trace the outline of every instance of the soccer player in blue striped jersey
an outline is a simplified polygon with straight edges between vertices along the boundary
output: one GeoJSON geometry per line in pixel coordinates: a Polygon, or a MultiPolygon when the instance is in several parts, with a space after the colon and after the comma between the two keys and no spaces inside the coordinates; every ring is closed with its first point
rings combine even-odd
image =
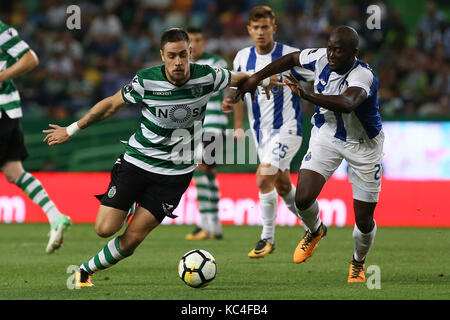
{"type": "Polygon", "coordinates": [[[35,68],[39,63],[38,57],[25,41],[21,39],[16,29],[0,21],[0,169],[5,175],[8,182],[16,184],[25,194],[45,212],[50,224],[49,240],[45,251],[50,254],[62,246],[64,232],[71,226],[70,217],[62,214],[50,198],[40,181],[24,169],[22,162],[28,157],[28,152],[24,143],[24,137],[20,121],[23,114],[22,112],[20,96],[13,79],[35,68]]]}
{"type": "MultiPolygon", "coordinates": [[[[302,144],[302,114],[299,97],[295,95],[286,87],[277,87],[272,90],[269,100],[260,87],[253,100],[248,94],[244,100],[248,112],[248,116],[260,163],[256,173],[256,177],[259,193],[263,229],[255,248],[248,253],[249,258],[262,258],[275,250],[275,222],[278,199],[279,194],[284,201],[287,207],[295,214],[295,199],[296,187],[291,183],[290,174],[290,164],[302,144]]],[[[275,16],[271,8],[267,6],[255,6],[250,12],[247,30],[255,45],[243,49],[238,52],[234,60],[233,69],[239,71],[257,72],[273,61],[282,56],[299,50],[273,40],[276,31],[275,16]]],[[[233,106],[235,113],[235,131],[242,127],[242,102],[232,106],[232,98],[226,98],[223,104],[225,110],[229,109],[233,106]]],[[[305,69],[292,68],[291,72],[300,80],[312,81],[314,72],[305,69]]],[[[285,77],[282,73],[280,81],[285,77]]]]}
{"type": "Polygon", "coordinates": [[[327,231],[320,218],[317,198],[327,180],[345,158],[349,165],[349,177],[353,190],[355,224],[353,232],[354,250],[348,276],[348,282],[365,282],[364,263],[367,255],[373,244],[377,228],[374,218],[374,213],[381,188],[382,161],[384,137],[378,103],[378,80],[373,70],[364,62],[358,59],[359,36],[352,27],[342,26],[333,30],[328,41],[327,48],[307,49],[300,52],[295,52],[278,59],[253,76],[241,86],[237,95],[241,96],[247,92],[253,94],[260,80],[296,66],[305,68],[315,73],[314,91],[305,90],[292,75],[284,80],[294,93],[316,105],[316,111],[312,118],[313,127],[308,150],[303,160],[299,174],[296,198],[296,205],[307,230],[294,252],[294,262],[301,263],[310,257],[315,250],[319,241],[325,236],[327,231]]]}
{"type": "MultiPolygon", "coordinates": [[[[208,100],[214,93],[222,90],[229,86],[235,86],[249,78],[249,74],[244,72],[232,72],[226,69],[190,63],[191,49],[188,35],[183,29],[173,28],[162,33],[160,54],[164,64],[145,69],[139,70],[131,82],[112,96],[104,99],[94,105],[81,119],[66,127],[50,124],[51,129],[42,130],[47,134],[44,140],[51,146],[67,142],[75,133],[111,116],[127,104],[142,103],[142,114],[140,126],[129,139],[124,154],[119,157],[111,171],[111,181],[106,192],[98,197],[101,203],[95,225],[95,232],[102,237],[110,237],[120,230],[130,208],[136,201],[139,205],[123,234],[113,238],[92,258],[81,264],[76,274],[76,287],[92,287],[91,277],[94,273],[112,266],[121,260],[130,256],[151,231],[159,225],[165,217],[176,218],[173,212],[178,205],[182,195],[188,187],[197,165],[193,156],[194,147],[195,123],[203,121],[208,100]]],[[[270,81],[267,89],[281,84],[270,81]]]]}

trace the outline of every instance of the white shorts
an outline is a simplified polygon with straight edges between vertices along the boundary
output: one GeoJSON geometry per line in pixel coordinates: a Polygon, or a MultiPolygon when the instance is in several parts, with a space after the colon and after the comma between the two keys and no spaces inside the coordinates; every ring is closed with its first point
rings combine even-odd
{"type": "Polygon", "coordinates": [[[382,130],[375,138],[363,143],[353,143],[345,142],[339,139],[321,134],[320,129],[314,126],[311,131],[311,136],[309,144],[309,148],[302,162],[300,169],[306,169],[314,171],[320,174],[327,180],[339,166],[344,158],[349,163],[348,172],[349,180],[353,188],[353,199],[369,202],[377,202],[379,193],[381,189],[382,161],[383,153],[384,133],[382,130]]]}
{"type": "Polygon", "coordinates": [[[290,163],[297,153],[302,143],[302,136],[291,134],[287,132],[282,132],[279,130],[271,130],[265,135],[266,131],[261,131],[261,143],[258,145],[255,137],[255,143],[257,147],[258,156],[261,164],[262,163],[270,164],[282,171],[289,170],[290,168],[290,163]]]}

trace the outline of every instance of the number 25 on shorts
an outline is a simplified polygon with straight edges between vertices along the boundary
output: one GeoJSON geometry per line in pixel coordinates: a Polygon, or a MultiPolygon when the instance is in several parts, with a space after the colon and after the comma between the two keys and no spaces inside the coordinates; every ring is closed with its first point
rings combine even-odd
{"type": "Polygon", "coordinates": [[[272,154],[279,156],[279,158],[284,159],[284,158],[286,155],[288,147],[287,145],[284,145],[278,142],[276,147],[272,149],[272,154]]]}

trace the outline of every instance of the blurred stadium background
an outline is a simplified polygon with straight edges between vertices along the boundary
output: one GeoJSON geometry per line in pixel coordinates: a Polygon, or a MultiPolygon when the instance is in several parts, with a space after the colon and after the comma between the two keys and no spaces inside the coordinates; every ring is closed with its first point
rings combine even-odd
{"type": "MultiPolygon", "coordinates": [[[[360,58],[370,64],[379,76],[379,103],[386,135],[383,186],[376,214],[378,226],[450,226],[450,207],[446,201],[450,188],[450,19],[450,5],[449,1],[401,0],[380,1],[372,0],[276,0],[268,1],[246,0],[117,0],[77,1],[81,14],[81,28],[69,30],[65,24],[70,15],[66,10],[73,2],[58,0],[18,0],[0,2],[0,19],[16,28],[21,36],[39,56],[40,66],[15,81],[21,95],[24,114],[22,124],[30,156],[24,163],[26,170],[35,172],[58,207],[76,222],[94,222],[98,204],[92,195],[104,192],[109,182],[109,172],[116,158],[124,150],[119,140],[127,139],[137,127],[140,111],[138,107],[125,108],[115,118],[96,125],[76,136],[70,143],[51,148],[42,142],[44,135],[40,132],[51,123],[66,125],[79,118],[96,102],[112,94],[129,82],[137,70],[161,63],[159,52],[159,37],[166,28],[192,25],[204,27],[208,40],[207,50],[223,56],[231,67],[235,52],[251,44],[246,28],[248,11],[253,5],[268,4],[276,11],[278,29],[275,40],[300,48],[323,47],[332,28],[344,24],[354,27],[361,36],[360,58]],[[369,30],[366,25],[369,15],[366,10],[373,3],[381,8],[381,30],[369,30]]],[[[223,165],[219,167],[221,190],[220,216],[224,224],[260,224],[255,177],[256,164],[241,165],[223,165]]],[[[320,198],[324,221],[331,225],[354,225],[351,192],[344,163],[329,182],[320,198]]],[[[46,217],[21,191],[1,177],[0,182],[0,222],[46,222],[46,217]]],[[[178,208],[180,217],[172,222],[178,224],[193,224],[198,214],[195,186],[191,185],[178,208]]],[[[310,123],[313,107],[303,101],[304,142],[291,167],[293,184],[297,181],[296,172],[308,146],[310,123]]],[[[280,202],[277,223],[282,226],[300,224],[280,202]]]]}

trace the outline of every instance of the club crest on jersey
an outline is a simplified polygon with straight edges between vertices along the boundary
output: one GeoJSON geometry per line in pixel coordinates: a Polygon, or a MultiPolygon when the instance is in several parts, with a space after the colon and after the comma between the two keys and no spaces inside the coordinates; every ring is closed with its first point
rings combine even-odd
{"type": "Polygon", "coordinates": [[[305,161],[309,161],[312,157],[311,152],[307,152],[309,153],[305,156],[305,161]]]}
{"type": "Polygon", "coordinates": [[[179,105],[171,108],[169,112],[169,117],[173,122],[182,123],[189,119],[191,117],[192,113],[191,109],[186,105],[179,105]]]}
{"type": "Polygon", "coordinates": [[[200,97],[203,93],[203,87],[199,86],[196,86],[191,88],[191,92],[194,97],[200,97]]]}
{"type": "Polygon", "coordinates": [[[339,86],[339,92],[342,92],[343,88],[344,90],[348,87],[348,83],[346,79],[345,81],[341,82],[341,84],[339,86]]]}
{"type": "Polygon", "coordinates": [[[116,186],[112,186],[109,190],[107,195],[108,195],[109,198],[111,198],[115,196],[116,192],[116,186]]]}

